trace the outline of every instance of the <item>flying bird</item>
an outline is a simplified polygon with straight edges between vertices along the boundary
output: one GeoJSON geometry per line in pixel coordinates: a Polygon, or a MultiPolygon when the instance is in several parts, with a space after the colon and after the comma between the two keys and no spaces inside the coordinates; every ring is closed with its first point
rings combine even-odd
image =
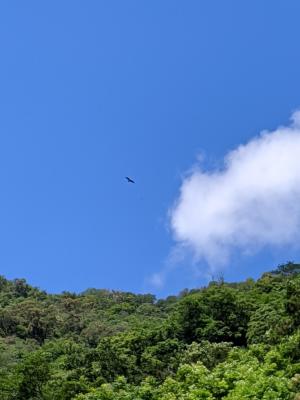
{"type": "Polygon", "coordinates": [[[135,183],[135,181],[130,178],[126,176],[125,179],[127,179],[127,182],[130,183],[135,183]]]}

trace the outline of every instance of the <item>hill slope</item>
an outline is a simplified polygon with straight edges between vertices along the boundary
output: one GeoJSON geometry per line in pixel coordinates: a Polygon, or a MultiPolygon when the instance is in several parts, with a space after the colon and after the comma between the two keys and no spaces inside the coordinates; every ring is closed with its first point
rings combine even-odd
{"type": "Polygon", "coordinates": [[[4,277],[0,277],[0,386],[1,400],[108,400],[113,399],[142,400],[251,399],[300,399],[300,264],[289,263],[263,275],[257,282],[252,279],[239,283],[212,282],[205,288],[182,292],[179,296],[171,296],[164,300],[156,300],[153,295],[139,295],[113,291],[90,289],[79,295],[65,292],[59,295],[51,295],[30,286],[23,280],[8,281],[4,277]]]}

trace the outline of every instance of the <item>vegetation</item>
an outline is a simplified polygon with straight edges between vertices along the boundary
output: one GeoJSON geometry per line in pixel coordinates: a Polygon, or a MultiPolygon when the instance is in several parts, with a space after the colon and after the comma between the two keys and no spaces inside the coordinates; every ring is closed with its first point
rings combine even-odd
{"type": "Polygon", "coordinates": [[[300,398],[300,264],[289,263],[263,275],[258,281],[250,279],[240,283],[211,282],[207,287],[189,291],[185,290],[178,296],[171,296],[163,300],[156,300],[153,295],[138,295],[113,291],[90,289],[79,295],[66,292],[59,295],[51,295],[30,286],[22,279],[10,281],[0,277],[0,400],[175,400],[222,399],[230,400],[253,399],[275,400],[300,398]]]}

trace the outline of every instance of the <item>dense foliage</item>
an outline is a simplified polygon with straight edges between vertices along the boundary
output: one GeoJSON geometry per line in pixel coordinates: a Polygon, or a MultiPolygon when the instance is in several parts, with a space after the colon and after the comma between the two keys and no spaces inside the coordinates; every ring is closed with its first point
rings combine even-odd
{"type": "Polygon", "coordinates": [[[178,296],[171,296],[164,300],[156,300],[153,295],[138,295],[113,291],[90,289],[79,295],[66,292],[59,295],[51,295],[30,286],[23,280],[10,281],[0,276],[0,400],[178,400],[215,399],[237,400],[244,399],[300,399],[300,264],[289,263],[263,275],[258,281],[250,279],[240,283],[211,282],[208,287],[189,291],[185,290],[178,296]]]}

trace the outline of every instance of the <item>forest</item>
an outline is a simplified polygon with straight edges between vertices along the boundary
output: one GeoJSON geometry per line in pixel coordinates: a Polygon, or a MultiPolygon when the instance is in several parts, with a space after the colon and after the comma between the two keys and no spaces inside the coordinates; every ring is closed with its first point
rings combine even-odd
{"type": "Polygon", "coordinates": [[[300,264],[289,262],[263,274],[257,281],[250,278],[242,282],[228,283],[221,279],[211,282],[205,287],[182,291],[179,295],[160,299],[150,294],[139,294],[101,289],[89,289],[79,294],[64,292],[60,294],[50,294],[31,286],[23,279],[10,280],[0,276],[0,400],[177,400],[220,399],[232,400],[251,399],[277,400],[284,399],[300,400],[300,264]]]}

